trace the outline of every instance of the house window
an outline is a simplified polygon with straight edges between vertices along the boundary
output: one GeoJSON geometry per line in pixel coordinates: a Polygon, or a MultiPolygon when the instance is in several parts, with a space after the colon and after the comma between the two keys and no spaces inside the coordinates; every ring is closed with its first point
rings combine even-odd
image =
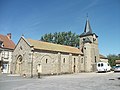
{"type": "Polygon", "coordinates": [[[13,56],[11,53],[11,58],[12,60],[13,56]]]}
{"type": "Polygon", "coordinates": [[[46,59],[46,63],[48,63],[48,59],[46,59]]]}
{"type": "Polygon", "coordinates": [[[4,58],[8,58],[9,57],[9,53],[10,52],[6,51],[4,53],[4,58]]]}
{"type": "Polygon", "coordinates": [[[63,60],[63,63],[65,63],[65,57],[63,60]]]}
{"type": "Polygon", "coordinates": [[[4,47],[3,43],[4,42],[0,41],[0,47],[4,47]]]}

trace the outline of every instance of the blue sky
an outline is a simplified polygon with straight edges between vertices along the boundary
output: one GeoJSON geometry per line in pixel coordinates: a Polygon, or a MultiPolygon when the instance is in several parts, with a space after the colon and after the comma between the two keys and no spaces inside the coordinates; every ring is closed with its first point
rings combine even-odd
{"type": "Polygon", "coordinates": [[[40,37],[46,33],[50,33],[66,31],[72,31],[73,33],[80,34],[83,32],[85,25],[86,20],[86,16],[87,12],[89,14],[89,18],[92,30],[94,32],[99,36],[99,48],[100,53],[104,55],[113,54],[119,54],[120,52],[120,4],[120,0],[0,0],[0,34],[4,34],[5,35],[8,33],[12,33],[12,39],[16,44],[20,38],[23,33],[26,38],[30,38],[38,40],[40,39],[40,37]]]}

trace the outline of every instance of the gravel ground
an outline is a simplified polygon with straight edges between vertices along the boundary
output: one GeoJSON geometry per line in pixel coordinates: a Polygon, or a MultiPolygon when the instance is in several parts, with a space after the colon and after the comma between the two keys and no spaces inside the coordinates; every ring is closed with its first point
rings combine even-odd
{"type": "Polygon", "coordinates": [[[43,77],[40,79],[36,78],[38,77],[30,78],[25,78],[15,75],[7,75],[5,74],[0,76],[0,90],[120,90],[120,79],[117,78],[120,78],[120,73],[109,72],[107,73],[87,73],[71,74],[67,75],[51,76],[47,76],[43,77]]]}

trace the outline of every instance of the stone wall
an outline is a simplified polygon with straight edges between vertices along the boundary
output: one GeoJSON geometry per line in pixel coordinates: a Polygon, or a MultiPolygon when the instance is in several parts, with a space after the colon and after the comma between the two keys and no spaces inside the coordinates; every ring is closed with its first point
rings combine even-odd
{"type": "Polygon", "coordinates": [[[100,62],[99,56],[98,41],[97,36],[95,40],[94,39],[93,35],[90,35],[86,36],[80,37],[80,49],[83,53],[84,54],[83,59],[83,63],[81,65],[81,71],[89,72],[96,71],[96,64],[99,60],[100,62]],[[82,41],[85,39],[83,38],[89,38],[90,41],[86,42],[82,41]]]}
{"type": "Polygon", "coordinates": [[[51,74],[56,73],[54,74],[58,73],[57,68],[58,70],[58,53],[54,52],[45,51],[37,50],[38,51],[34,51],[33,58],[33,72],[35,76],[37,73],[37,66],[39,63],[42,67],[42,74],[51,74]]]}
{"type": "Polygon", "coordinates": [[[31,48],[30,47],[23,38],[21,38],[16,46],[16,47],[13,53],[13,59],[11,63],[12,65],[11,64],[11,69],[12,73],[14,73],[22,75],[25,73],[28,74],[31,72],[30,66],[31,68],[31,59],[32,61],[31,56],[31,48]]]}
{"type": "Polygon", "coordinates": [[[52,52],[47,51],[43,51],[39,50],[40,51],[35,51],[34,54],[33,62],[34,60],[33,64],[34,62],[33,71],[34,75],[38,74],[37,73],[37,65],[40,64],[41,64],[42,68],[42,74],[59,74],[68,73],[72,73],[74,72],[73,68],[74,70],[74,64],[75,66],[75,72],[78,72],[76,73],[80,72],[80,68],[79,65],[80,65],[79,61],[80,61],[78,57],[79,57],[78,55],[74,55],[66,53],[54,52],[50,51],[52,52]]]}

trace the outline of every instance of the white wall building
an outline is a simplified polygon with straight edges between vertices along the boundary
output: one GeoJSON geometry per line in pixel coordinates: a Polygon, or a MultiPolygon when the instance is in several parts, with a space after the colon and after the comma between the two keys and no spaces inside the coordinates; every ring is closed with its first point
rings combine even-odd
{"type": "Polygon", "coordinates": [[[10,73],[10,66],[12,59],[12,54],[15,47],[15,45],[13,41],[11,39],[11,33],[7,34],[5,37],[5,35],[1,35],[0,33],[0,73],[10,73]]]}

